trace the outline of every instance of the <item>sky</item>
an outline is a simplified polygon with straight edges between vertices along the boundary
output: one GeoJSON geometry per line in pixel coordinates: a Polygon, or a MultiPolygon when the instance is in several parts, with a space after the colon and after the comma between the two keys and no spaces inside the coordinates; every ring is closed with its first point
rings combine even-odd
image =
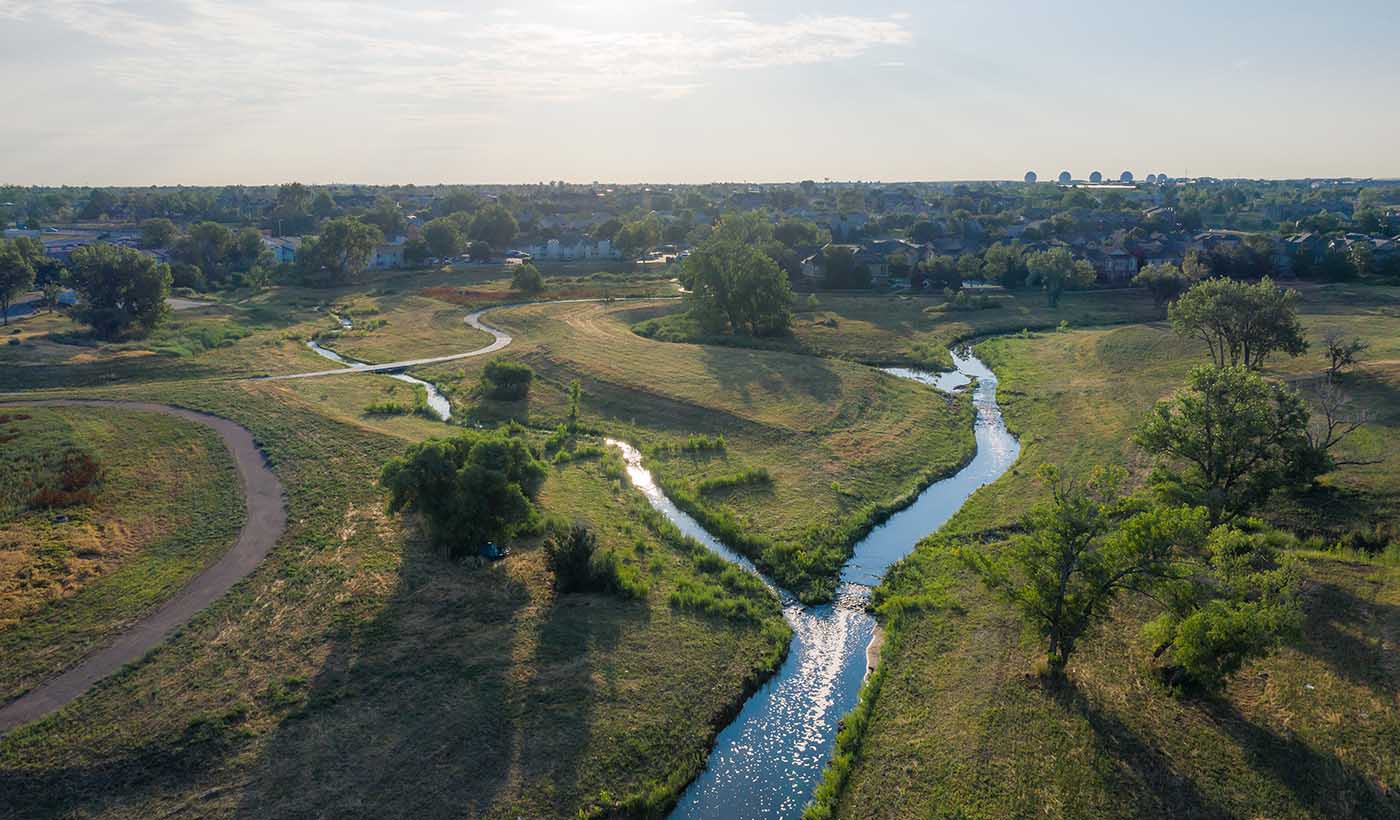
{"type": "Polygon", "coordinates": [[[1400,11],[1391,0],[1336,0],[1323,6],[1291,0],[1222,0],[1140,4],[1103,0],[760,2],[565,0],[561,2],[361,2],[357,0],[0,0],[0,183],[96,185],[330,183],[712,182],[718,181],[1018,179],[1029,169],[1048,179],[1061,171],[1233,177],[1400,177],[1400,11]]]}

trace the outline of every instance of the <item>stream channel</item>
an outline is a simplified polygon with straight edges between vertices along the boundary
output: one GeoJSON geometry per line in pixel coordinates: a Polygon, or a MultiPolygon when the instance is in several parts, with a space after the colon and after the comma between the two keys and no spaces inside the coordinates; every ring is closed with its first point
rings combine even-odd
{"type": "MultiPolygon", "coordinates": [[[[877,627],[866,607],[870,594],[892,564],[909,553],[922,538],[938,530],[976,489],[995,480],[1008,470],[1019,454],[1019,443],[1006,429],[996,398],[996,375],[968,351],[952,351],[956,370],[938,375],[898,368],[885,371],[948,392],[974,383],[976,453],[972,460],[952,476],[929,484],[910,505],[896,513],[855,545],[853,555],[843,567],[833,602],[809,607],[768,579],[762,579],[779,595],[785,617],[795,632],[782,668],[747,700],[736,718],[719,733],[705,769],[691,783],[670,816],[674,818],[797,818],[811,798],[831,755],[840,719],[853,709],[867,672],[866,652],[877,627]]],[[[630,480],[656,509],[685,533],[724,558],[762,577],[751,561],[720,542],[667,498],[643,465],[640,452],[624,442],[608,440],[622,451],[630,480]]]]}

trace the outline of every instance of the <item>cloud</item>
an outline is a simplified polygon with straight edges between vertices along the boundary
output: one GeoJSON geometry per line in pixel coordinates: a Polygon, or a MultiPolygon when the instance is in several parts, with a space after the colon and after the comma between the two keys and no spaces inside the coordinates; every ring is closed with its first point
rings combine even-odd
{"type": "Polygon", "coordinates": [[[759,19],[742,12],[702,12],[692,3],[673,4],[664,22],[626,27],[628,15],[530,20],[527,14],[506,7],[467,12],[460,7],[410,7],[349,0],[289,0],[285,2],[217,2],[213,0],[51,0],[44,3],[0,3],[0,15],[21,21],[42,18],[106,45],[94,59],[96,75],[133,91],[142,105],[168,108],[222,102],[255,109],[276,109],[329,99],[389,102],[399,105],[534,99],[544,102],[626,94],[662,99],[684,96],[705,85],[718,72],[748,72],[845,60],[882,48],[905,45],[912,40],[901,16],[804,15],[780,20],[759,19]]]}

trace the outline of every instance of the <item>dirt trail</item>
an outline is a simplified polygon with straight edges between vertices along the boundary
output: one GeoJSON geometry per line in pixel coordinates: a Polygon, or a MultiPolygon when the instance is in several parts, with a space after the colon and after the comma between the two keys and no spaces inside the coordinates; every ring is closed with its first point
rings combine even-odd
{"type": "Polygon", "coordinates": [[[286,512],[281,484],[267,466],[249,431],[227,419],[180,408],[154,403],[128,401],[38,400],[17,402],[33,406],[103,406],[167,414],[210,427],[218,433],[235,458],[245,500],[246,520],[236,542],[216,563],[192,578],[174,597],[121,634],[113,643],[89,655],[75,666],[0,708],[0,734],[54,712],[88,691],[100,680],[142,657],[253,571],[285,530],[286,512]]]}

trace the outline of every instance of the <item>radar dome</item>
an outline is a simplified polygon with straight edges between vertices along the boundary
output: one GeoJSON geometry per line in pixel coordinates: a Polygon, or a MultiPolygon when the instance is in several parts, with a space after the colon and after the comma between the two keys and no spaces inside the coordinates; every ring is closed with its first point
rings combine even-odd
{"type": "Polygon", "coordinates": [[[1102,182],[1103,177],[1102,173],[1098,171],[1095,171],[1090,174],[1089,181],[1092,183],[1097,184],[1102,182]]]}

